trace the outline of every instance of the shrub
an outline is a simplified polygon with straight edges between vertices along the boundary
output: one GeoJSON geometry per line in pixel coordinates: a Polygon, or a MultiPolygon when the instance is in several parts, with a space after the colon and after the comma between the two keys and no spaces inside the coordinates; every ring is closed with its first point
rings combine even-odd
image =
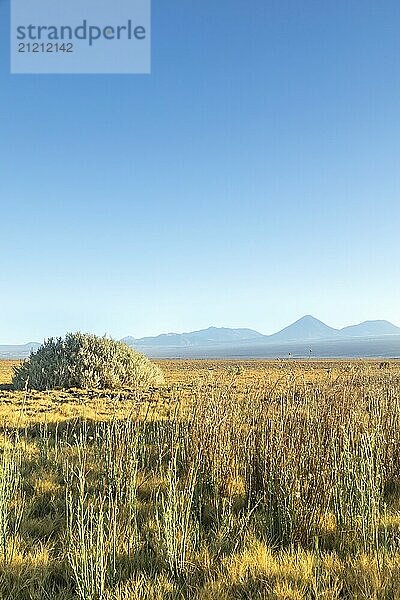
{"type": "Polygon", "coordinates": [[[44,390],[49,389],[88,388],[112,389],[121,387],[144,386],[149,386],[163,383],[163,375],[161,369],[152,363],[144,356],[123,343],[89,334],[78,333],[69,333],[63,338],[51,338],[44,342],[41,347],[30,355],[29,359],[14,369],[13,384],[14,389],[31,389],[44,390]]]}

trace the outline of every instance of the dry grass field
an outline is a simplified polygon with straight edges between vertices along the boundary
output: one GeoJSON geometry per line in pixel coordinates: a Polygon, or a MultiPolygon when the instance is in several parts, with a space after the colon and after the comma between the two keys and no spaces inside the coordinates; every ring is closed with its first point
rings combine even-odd
{"type": "Polygon", "coordinates": [[[83,390],[40,392],[15,392],[11,388],[12,361],[0,361],[0,599],[21,600],[145,600],[178,599],[203,600],[400,599],[400,364],[365,361],[308,361],[159,361],[167,383],[147,391],[125,389],[108,393],[83,390]]]}

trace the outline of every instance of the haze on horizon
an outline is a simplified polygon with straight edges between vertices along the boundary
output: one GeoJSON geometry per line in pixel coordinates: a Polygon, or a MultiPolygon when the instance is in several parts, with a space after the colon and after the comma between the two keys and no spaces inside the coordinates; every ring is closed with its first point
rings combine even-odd
{"type": "Polygon", "coordinates": [[[204,2],[198,8],[173,0],[169,4],[153,1],[153,67],[151,76],[10,76],[8,60],[9,5],[0,1],[0,283],[1,287],[0,344],[29,342],[76,329],[120,337],[199,330],[211,326],[248,327],[268,335],[309,313],[336,328],[367,320],[384,319],[400,326],[400,268],[398,259],[400,222],[400,3],[391,0],[324,3],[306,0],[299,5],[283,1],[227,2],[204,2]]]}

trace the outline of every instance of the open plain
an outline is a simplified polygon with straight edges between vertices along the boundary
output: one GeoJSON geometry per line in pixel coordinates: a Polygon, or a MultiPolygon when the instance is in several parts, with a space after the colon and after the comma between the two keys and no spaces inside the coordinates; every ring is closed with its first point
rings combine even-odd
{"type": "Polygon", "coordinates": [[[13,361],[0,361],[0,422],[2,426],[0,464],[0,597],[6,599],[94,600],[181,599],[206,600],[395,599],[400,597],[400,364],[395,361],[158,361],[165,375],[165,384],[144,391],[139,388],[114,391],[79,390],[39,392],[11,390],[13,361]]]}

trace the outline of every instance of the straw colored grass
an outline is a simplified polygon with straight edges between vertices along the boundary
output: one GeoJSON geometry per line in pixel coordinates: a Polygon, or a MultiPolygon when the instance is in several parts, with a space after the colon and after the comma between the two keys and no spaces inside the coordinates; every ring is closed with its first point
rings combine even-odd
{"type": "Polygon", "coordinates": [[[11,390],[13,362],[0,363],[0,597],[13,599],[96,600],[184,599],[190,600],[289,599],[397,599],[400,595],[400,365],[395,361],[383,366],[373,361],[307,361],[159,361],[166,382],[146,390],[138,388],[28,392],[11,390]]]}

